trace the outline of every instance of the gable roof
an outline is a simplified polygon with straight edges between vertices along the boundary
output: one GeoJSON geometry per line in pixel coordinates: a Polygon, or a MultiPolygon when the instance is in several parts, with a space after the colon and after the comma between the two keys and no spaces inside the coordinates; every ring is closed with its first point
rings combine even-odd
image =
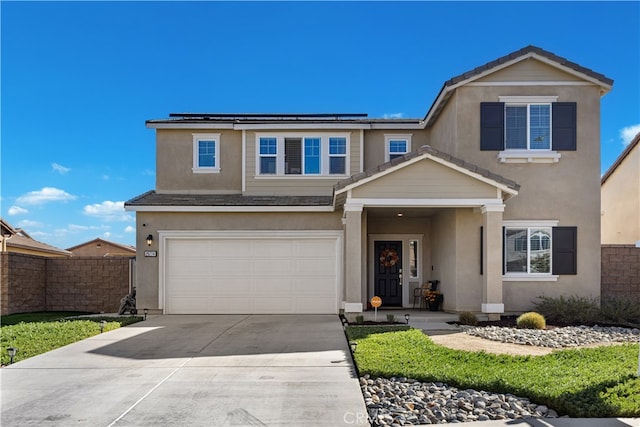
{"type": "Polygon", "coordinates": [[[423,159],[429,158],[439,163],[459,171],[467,175],[480,180],[501,189],[510,197],[517,194],[520,187],[516,182],[473,164],[435,149],[428,145],[424,145],[418,149],[380,165],[370,170],[354,175],[347,179],[341,181],[334,186],[334,194],[338,195],[359,186],[423,159]]]}
{"type": "Polygon", "coordinates": [[[6,241],[6,246],[24,250],[42,253],[43,256],[49,255],[66,256],[71,256],[71,252],[36,240],[23,230],[19,228],[15,228],[3,219],[0,218],[0,222],[2,233],[2,239],[7,234],[11,236],[6,241]]]}
{"type": "Polygon", "coordinates": [[[112,245],[116,247],[120,248],[125,251],[134,253],[136,252],[136,248],[132,246],[118,243],[110,241],[100,238],[95,238],[95,239],[76,245],[66,249],[72,252],[78,248],[94,244],[102,243],[112,245]]]}
{"type": "Polygon", "coordinates": [[[555,54],[532,45],[530,45],[513,52],[452,78],[445,82],[436,99],[430,108],[424,120],[426,127],[431,126],[444,107],[456,88],[514,64],[530,58],[534,58],[563,71],[589,81],[601,87],[601,94],[603,95],[611,90],[613,84],[613,80],[600,73],[594,71],[555,54]]]}
{"type": "Polygon", "coordinates": [[[635,147],[639,146],[640,142],[640,131],[628,145],[612,165],[601,178],[601,185],[603,185],[607,180],[615,171],[618,167],[625,159],[634,149],[635,147]]]}

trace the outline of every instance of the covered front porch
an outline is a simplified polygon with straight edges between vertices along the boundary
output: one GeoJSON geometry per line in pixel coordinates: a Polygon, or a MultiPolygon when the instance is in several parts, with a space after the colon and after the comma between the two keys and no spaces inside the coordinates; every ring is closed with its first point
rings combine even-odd
{"type": "Polygon", "coordinates": [[[416,151],[386,164],[376,170],[356,176],[336,186],[335,198],[337,207],[342,207],[345,238],[345,290],[343,302],[344,313],[359,313],[368,308],[371,296],[380,296],[384,308],[409,308],[414,306],[414,290],[429,281],[439,281],[438,290],[443,296],[443,310],[453,313],[464,311],[480,312],[497,318],[504,310],[502,284],[502,219],[506,200],[517,194],[517,184],[425,146],[416,151]]]}

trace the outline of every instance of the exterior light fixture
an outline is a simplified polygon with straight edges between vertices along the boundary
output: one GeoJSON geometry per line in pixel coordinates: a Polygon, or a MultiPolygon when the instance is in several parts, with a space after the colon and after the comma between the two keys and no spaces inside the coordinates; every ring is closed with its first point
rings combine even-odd
{"type": "Polygon", "coordinates": [[[145,308],[143,310],[144,314],[144,318],[145,322],[147,320],[148,310],[149,309],[145,308]]]}
{"type": "Polygon", "coordinates": [[[152,245],[153,241],[153,236],[150,234],[149,234],[146,239],[147,245],[150,246],[152,245]]]}
{"type": "Polygon", "coordinates": [[[100,330],[102,334],[104,331],[104,329],[106,325],[106,320],[102,320],[100,323],[100,330]]]}
{"type": "Polygon", "coordinates": [[[410,314],[408,313],[404,315],[407,326],[409,324],[410,314]]]}
{"type": "Polygon", "coordinates": [[[351,341],[349,342],[350,348],[352,353],[355,353],[358,343],[355,341],[351,341]]]}
{"type": "Polygon", "coordinates": [[[398,218],[399,217],[403,217],[403,213],[399,212],[401,213],[397,213],[398,218]]]}
{"type": "Polygon", "coordinates": [[[14,358],[18,350],[18,349],[14,347],[10,347],[6,349],[10,358],[10,364],[13,364],[14,362],[14,358]]]}

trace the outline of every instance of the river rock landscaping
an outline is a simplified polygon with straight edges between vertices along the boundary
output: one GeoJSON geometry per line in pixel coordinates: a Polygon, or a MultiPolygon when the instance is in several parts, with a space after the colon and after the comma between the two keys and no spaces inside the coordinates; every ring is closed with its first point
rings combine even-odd
{"type": "Polygon", "coordinates": [[[532,403],[527,399],[507,394],[497,394],[473,390],[462,390],[439,383],[424,383],[407,378],[373,379],[366,375],[360,378],[360,383],[371,422],[373,426],[391,426],[422,425],[494,420],[503,420],[532,417],[541,418],[557,418],[559,414],[545,406],[532,403]]]}
{"type": "Polygon", "coordinates": [[[640,329],[634,328],[587,326],[572,326],[543,330],[510,328],[493,326],[481,327],[464,326],[460,328],[469,335],[500,342],[543,347],[556,348],[569,348],[588,345],[622,342],[640,342],[640,329]]]}

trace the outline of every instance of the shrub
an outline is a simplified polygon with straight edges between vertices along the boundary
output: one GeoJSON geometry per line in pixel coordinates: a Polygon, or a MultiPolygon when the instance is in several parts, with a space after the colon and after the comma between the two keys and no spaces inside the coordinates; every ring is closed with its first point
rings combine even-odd
{"type": "Polygon", "coordinates": [[[396,322],[395,321],[395,315],[391,314],[387,314],[386,316],[387,322],[392,323],[396,322]]]}
{"type": "Polygon", "coordinates": [[[516,323],[518,328],[525,329],[546,329],[546,322],[544,316],[538,313],[534,312],[528,312],[523,314],[518,317],[516,323]]]}
{"type": "Polygon", "coordinates": [[[640,301],[632,298],[616,297],[612,297],[603,301],[601,307],[600,311],[603,323],[608,323],[627,326],[636,326],[640,325],[640,301]]]}
{"type": "Polygon", "coordinates": [[[550,323],[558,325],[589,324],[597,323],[600,318],[600,312],[596,300],[575,296],[554,298],[550,297],[540,296],[539,301],[534,303],[535,311],[543,315],[550,323]]]}
{"type": "Polygon", "coordinates": [[[463,325],[466,325],[475,326],[478,324],[478,320],[477,316],[473,313],[468,311],[464,311],[459,314],[459,323],[463,325]]]}
{"type": "Polygon", "coordinates": [[[357,324],[363,324],[364,322],[364,316],[362,315],[357,315],[355,318],[357,324]]]}

